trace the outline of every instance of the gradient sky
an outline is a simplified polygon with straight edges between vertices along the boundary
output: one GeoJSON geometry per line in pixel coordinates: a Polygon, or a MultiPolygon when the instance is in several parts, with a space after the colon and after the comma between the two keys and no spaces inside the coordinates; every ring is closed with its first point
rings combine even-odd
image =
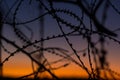
{"type": "MultiPolygon", "coordinates": [[[[26,56],[20,52],[18,53],[12,57],[6,62],[5,63],[3,67],[3,75],[6,76],[12,76],[16,77],[31,73],[32,72],[31,63],[30,59],[26,56]]],[[[106,39],[106,47],[105,47],[108,52],[107,57],[107,61],[109,62],[110,66],[111,69],[117,72],[120,72],[120,65],[119,60],[120,62],[120,44],[108,39],[106,39]]],[[[30,5],[29,2],[31,0],[25,0],[19,10],[17,14],[17,20],[18,22],[22,22],[30,20],[35,18],[39,16],[38,7],[38,3],[34,0],[32,0],[32,2],[30,5]]],[[[56,75],[61,76],[79,76],[84,77],[82,76],[87,76],[86,72],[79,67],[73,63],[72,63],[69,61],[64,61],[62,62],[54,65],[52,66],[58,67],[56,66],[62,65],[66,63],[69,63],[70,65],[64,68],[64,67],[59,69],[55,71],[53,71],[56,75]]],[[[107,16],[108,14],[105,26],[107,26],[107,28],[113,31],[119,28],[120,28],[120,16],[111,6],[108,11],[107,16]]],[[[56,22],[51,16],[47,15],[43,18],[45,19],[44,25],[45,29],[45,37],[50,36],[62,34],[58,27],[56,22]]],[[[17,26],[24,34],[30,38],[31,33],[29,33],[31,32],[24,27],[26,25],[33,30],[33,41],[37,39],[38,40],[40,35],[39,34],[39,22],[38,20],[24,25],[22,25],[17,26]]],[[[72,51],[66,42],[64,38],[57,38],[59,39],[55,39],[49,40],[44,42],[44,46],[47,47],[60,47],[69,51],[69,55],[70,53],[71,55],[72,51]]],[[[16,42],[18,45],[22,46],[24,43],[21,42],[15,35],[10,25],[4,24],[3,33],[4,36],[11,40],[16,42]]],[[[83,49],[87,47],[87,45],[86,41],[81,38],[83,37],[69,37],[69,38],[71,42],[74,46],[73,47],[78,51],[83,49]]],[[[66,3],[58,3],[54,4],[54,7],[64,9],[68,9],[72,11],[78,15],[79,17],[81,16],[81,12],[78,7],[73,6],[65,4],[66,3]]],[[[3,0],[7,2],[2,3],[3,13],[5,14],[12,5],[16,0],[3,0]],[[7,7],[6,5],[7,3],[7,7]]],[[[73,18],[67,15],[62,13],[58,13],[59,16],[70,22],[75,25],[76,25],[80,24],[73,18]]],[[[46,52],[45,51],[45,56],[47,57],[49,61],[53,61],[59,59],[59,58],[46,52]]],[[[115,5],[118,10],[120,10],[120,0],[109,0],[115,5]]],[[[7,21],[12,21],[14,11],[14,7],[11,12],[8,16],[7,21]]],[[[6,43],[4,43],[4,44],[8,50],[12,51],[16,50],[13,47],[6,43]]],[[[8,56],[10,55],[3,51],[2,52],[2,60],[3,60],[8,56]]],[[[86,26],[89,26],[89,20],[87,16],[85,14],[85,20],[86,26]]],[[[101,12],[102,8],[98,11],[97,16],[101,21],[101,12]]],[[[82,57],[82,58],[86,65],[88,65],[88,60],[86,57],[82,57]]],[[[72,31],[68,28],[64,27],[64,30],[66,33],[72,31]]],[[[120,31],[116,31],[116,32],[118,35],[117,40],[120,40],[120,31]]],[[[96,35],[95,38],[92,39],[95,40],[97,39],[96,35]]],[[[80,53],[80,55],[81,57],[83,53],[80,53]]],[[[74,55],[73,58],[76,58],[74,55]]],[[[45,72],[44,75],[47,75],[45,72]]],[[[44,4],[48,5],[47,3],[44,4]]],[[[31,51],[30,48],[29,50],[31,51]]]]}

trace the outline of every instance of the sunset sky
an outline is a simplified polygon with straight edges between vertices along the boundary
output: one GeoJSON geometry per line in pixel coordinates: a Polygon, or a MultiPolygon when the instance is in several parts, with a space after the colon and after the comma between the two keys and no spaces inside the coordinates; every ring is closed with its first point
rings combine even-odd
{"type": "MultiPolygon", "coordinates": [[[[4,63],[3,68],[3,76],[21,77],[30,73],[32,73],[31,61],[26,55],[21,52],[19,52],[13,56],[7,61],[4,63]]],[[[35,0],[31,0],[32,1],[30,5],[29,0],[24,0],[19,9],[16,16],[16,22],[20,22],[20,23],[28,21],[38,17],[40,13],[38,10],[38,2],[35,0]]],[[[74,77],[78,76],[80,77],[84,77],[88,76],[86,72],[77,65],[71,61],[67,60],[65,60],[56,64],[52,65],[52,67],[57,67],[61,66],[65,64],[69,64],[69,65],[65,67],[61,67],[60,69],[54,70],[53,71],[57,76],[61,77],[65,76],[68,77],[72,76],[74,77]]],[[[107,60],[109,63],[110,68],[116,72],[120,73],[120,62],[119,64],[120,58],[120,44],[117,43],[107,38],[106,39],[105,49],[106,49],[108,53],[107,56],[107,60]]],[[[49,36],[50,38],[50,36],[62,34],[57,24],[56,20],[54,20],[49,14],[44,16],[44,36],[45,38],[49,36]]],[[[40,27],[39,20],[37,20],[30,23],[24,24],[26,25],[20,25],[16,26],[29,38],[31,37],[31,32],[24,26],[28,26],[33,32],[33,36],[31,41],[33,42],[40,39],[40,35],[39,31],[40,27]]],[[[119,28],[120,28],[120,14],[119,14],[110,6],[107,13],[107,17],[105,25],[109,30],[113,31],[119,28]]],[[[45,48],[50,47],[58,47],[64,49],[68,51],[67,54],[73,54],[73,52],[70,47],[67,43],[65,39],[62,36],[61,38],[57,38],[44,41],[44,46],[45,48]]],[[[17,37],[16,36],[13,29],[10,25],[6,24],[4,24],[3,27],[3,36],[12,41],[13,41],[21,47],[26,43],[23,42],[17,37]]],[[[74,49],[75,49],[78,51],[85,49],[87,46],[87,42],[80,36],[72,36],[68,38],[70,39],[70,41],[73,45],[74,49]]],[[[64,9],[72,11],[77,15],[80,17],[82,14],[81,15],[81,10],[77,7],[73,5],[69,5],[65,3],[55,3],[54,6],[57,9],[64,9]]],[[[1,8],[3,14],[7,14],[8,11],[9,13],[9,10],[16,1],[17,0],[1,0],[0,6],[0,10],[1,8]]],[[[64,19],[75,25],[79,25],[79,23],[77,20],[70,16],[66,14],[58,12],[59,17],[63,18],[64,19]]],[[[46,51],[44,51],[45,56],[48,60],[50,62],[60,59],[62,59],[61,57],[57,57],[56,55],[51,54],[46,51]]],[[[12,22],[13,18],[14,11],[16,7],[20,0],[18,0],[16,4],[13,7],[5,20],[5,21],[10,22],[12,22]]],[[[83,57],[83,52],[79,52],[79,54],[81,57],[81,58],[87,67],[90,68],[88,64],[88,58],[87,54],[86,57],[83,57]]],[[[9,51],[14,52],[16,49],[12,46],[3,41],[3,44],[9,51]]],[[[120,13],[120,0],[110,0],[115,6],[119,11],[120,13]]],[[[2,48],[2,61],[7,58],[10,54],[6,53],[2,48]]],[[[103,8],[102,6],[96,15],[98,19],[101,20],[101,15],[103,8]]],[[[85,16],[84,21],[86,26],[90,26],[89,19],[85,14],[85,16]]],[[[60,24],[65,28],[63,28],[66,33],[73,31],[67,27],[66,28],[64,24],[60,24]]],[[[115,38],[118,40],[120,40],[120,31],[119,31],[114,32],[118,34],[119,35],[115,38]]],[[[93,41],[97,41],[98,40],[98,36],[94,35],[96,36],[93,36],[93,41]]],[[[26,49],[26,51],[30,52],[36,49],[29,47],[31,48],[26,49]]],[[[47,72],[46,72],[41,75],[42,76],[49,76],[47,72]]],[[[46,2],[44,2],[47,7],[49,7],[48,2],[44,1],[46,2]]],[[[75,55],[71,56],[77,61],[78,61],[75,55]]],[[[95,1],[93,0],[86,0],[89,4],[90,2],[88,1],[95,1]]],[[[100,44],[96,45],[99,46],[99,45],[100,44]]],[[[116,76],[119,78],[120,78],[120,77],[116,76]]]]}

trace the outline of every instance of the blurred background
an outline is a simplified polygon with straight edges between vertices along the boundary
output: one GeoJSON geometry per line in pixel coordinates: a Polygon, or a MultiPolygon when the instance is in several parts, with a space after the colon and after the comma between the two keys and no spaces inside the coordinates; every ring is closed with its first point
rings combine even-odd
{"type": "Polygon", "coordinates": [[[120,49],[120,36],[119,38],[120,32],[120,22],[119,24],[120,18],[120,0],[106,0],[102,1],[98,0],[83,0],[85,1],[79,0],[68,0],[64,1],[56,0],[50,1],[52,0],[0,0],[1,26],[1,48],[0,52],[1,56],[1,76],[5,77],[24,78],[32,77],[36,78],[53,77],[49,72],[49,70],[58,77],[71,77],[88,78],[88,77],[92,78],[92,77],[96,78],[97,77],[93,76],[99,72],[101,73],[100,78],[114,78],[119,79],[120,77],[119,70],[120,72],[120,66],[119,61],[120,53],[119,55],[120,49]],[[117,35],[117,37],[106,34],[106,32],[101,32],[95,28],[100,25],[97,25],[94,16],[100,24],[109,30],[117,35]],[[97,9],[93,17],[88,14],[89,12],[92,16],[92,13],[97,7],[97,9]],[[99,51],[93,54],[94,49],[99,51]],[[20,47],[18,48],[15,47],[14,44],[18,45],[20,47]],[[33,60],[26,54],[28,53],[34,60],[33,60]],[[101,69],[101,65],[105,65],[104,68],[101,69]],[[99,40],[103,37],[103,42],[99,40]],[[91,47],[92,43],[93,43],[95,47],[91,47]],[[81,7],[80,4],[83,4],[84,7],[81,7]],[[97,61],[95,64],[95,55],[97,61]],[[24,48],[27,44],[28,48],[24,48]],[[114,77],[109,73],[113,73],[114,77]],[[8,41],[2,38],[5,37],[8,41]],[[25,77],[25,76],[30,74],[30,76],[25,77]],[[86,67],[89,71],[87,73],[86,67]],[[102,50],[106,52],[103,54],[105,52],[101,52],[102,50]],[[40,63],[38,65],[36,61],[40,63]],[[93,74],[91,76],[88,73],[93,74]],[[86,11],[84,10],[88,10],[88,13],[86,11]],[[21,51],[22,48],[24,51],[21,51]],[[26,51],[27,53],[23,53],[26,51]],[[83,66],[82,61],[84,64],[83,66]],[[42,64],[42,66],[39,65],[42,64]],[[99,69],[99,71],[96,70],[99,69]],[[102,57],[102,62],[101,60],[102,57]]]}

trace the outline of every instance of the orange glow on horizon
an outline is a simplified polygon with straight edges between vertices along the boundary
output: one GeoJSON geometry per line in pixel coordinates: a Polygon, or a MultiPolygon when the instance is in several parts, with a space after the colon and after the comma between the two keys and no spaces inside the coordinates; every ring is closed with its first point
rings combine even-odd
{"type": "MultiPolygon", "coordinates": [[[[3,75],[6,76],[15,77],[15,78],[30,74],[31,72],[32,74],[32,71],[31,64],[29,59],[25,59],[27,58],[22,56],[23,60],[22,61],[20,57],[19,59],[19,55],[17,55],[16,58],[14,58],[10,59],[10,62],[6,62],[4,66],[3,64],[3,75]],[[17,61],[16,59],[17,57],[17,61]]],[[[78,66],[74,64],[70,64],[70,65],[64,68],[64,67],[57,70],[54,70],[52,71],[56,76],[61,77],[88,77],[88,74],[82,69],[78,66]]],[[[109,66],[111,66],[113,68],[111,69],[119,72],[119,68],[114,65],[115,64],[117,64],[117,62],[109,66]]],[[[44,76],[49,77],[51,76],[46,72],[42,74],[42,77],[46,77],[44,76]]],[[[115,61],[110,61],[112,63],[115,61]]],[[[109,77],[111,76],[109,75],[108,75],[109,77]]]]}
{"type": "MultiPolygon", "coordinates": [[[[30,65],[30,67],[26,66],[24,66],[21,64],[16,64],[14,65],[4,66],[3,71],[4,76],[15,77],[15,78],[30,74],[31,72],[32,74],[32,69],[30,65]]],[[[83,77],[87,76],[86,72],[75,65],[70,66],[72,65],[67,66],[65,69],[64,67],[57,70],[53,70],[52,72],[57,76],[60,77],[83,77]]],[[[45,77],[49,77],[51,76],[47,73],[49,72],[46,72],[42,74],[43,77],[47,76],[45,77]]]]}
{"type": "Polygon", "coordinates": [[[6,68],[8,69],[5,68],[3,72],[4,76],[14,77],[18,78],[16,77],[20,77],[31,73],[32,71],[29,69],[24,69],[12,68],[6,68]]]}
{"type": "MultiPolygon", "coordinates": [[[[10,68],[4,70],[4,76],[15,77],[15,78],[19,77],[32,73],[32,71],[28,69],[21,69],[23,70],[19,69],[13,69],[11,68],[9,69],[10,68]]],[[[86,76],[85,72],[77,72],[77,70],[75,71],[70,72],[69,70],[59,70],[57,71],[52,71],[54,72],[56,76],[61,77],[85,77],[86,76]],[[81,73],[81,74],[80,75],[80,73],[81,73]]],[[[50,75],[46,73],[44,74],[43,72],[43,77],[46,77],[44,76],[49,77],[50,77],[50,75]]]]}

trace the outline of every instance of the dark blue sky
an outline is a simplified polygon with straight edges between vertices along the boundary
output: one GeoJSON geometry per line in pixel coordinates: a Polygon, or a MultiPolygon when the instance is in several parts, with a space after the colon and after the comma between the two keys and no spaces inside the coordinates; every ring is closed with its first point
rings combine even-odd
{"type": "MultiPolygon", "coordinates": [[[[32,20],[40,16],[39,8],[38,7],[39,3],[35,0],[31,0],[33,3],[29,4],[29,0],[24,0],[22,4],[20,6],[16,16],[16,22],[21,23],[32,20]]],[[[110,5],[108,11],[106,11],[107,17],[105,24],[105,27],[112,31],[116,30],[116,29],[120,28],[120,0],[110,0],[111,2],[115,7],[115,8],[119,10],[119,13],[117,13],[110,5]]],[[[120,71],[119,66],[120,68],[120,64],[117,63],[118,59],[119,60],[120,54],[120,44],[117,43],[112,40],[109,40],[107,37],[106,39],[106,47],[105,47],[108,51],[109,53],[107,57],[110,62],[112,69],[113,67],[116,71],[118,70],[120,71]]],[[[61,35],[62,33],[59,27],[58,26],[57,21],[50,15],[48,14],[44,16],[44,37],[51,37],[54,35],[61,35]]],[[[40,30],[40,22],[37,18],[37,20],[23,25],[17,25],[18,28],[29,38],[31,38],[31,34],[32,34],[33,31],[33,38],[31,41],[33,42],[35,40],[39,40],[40,36],[39,30],[40,30]],[[25,26],[29,27],[27,28],[25,26]],[[30,28],[30,29],[31,30],[27,29],[30,28]],[[29,31],[32,30],[32,32],[31,31],[29,31]]],[[[16,6],[19,2],[21,0],[18,0],[17,1],[16,3],[14,2],[17,0],[3,0],[2,0],[0,1],[2,2],[0,6],[2,9],[3,15],[6,15],[8,11],[12,6],[14,3],[15,3],[15,7],[14,5],[11,11],[8,15],[4,21],[11,22],[9,23],[13,22],[13,16],[16,6]]],[[[60,47],[66,49],[71,53],[72,53],[72,51],[70,47],[67,43],[65,39],[63,38],[64,37],[60,38],[48,40],[45,41],[44,44],[45,47],[60,47]]],[[[54,8],[57,9],[62,9],[71,11],[77,15],[77,16],[81,17],[83,15],[81,14],[82,10],[79,7],[74,5],[63,3],[53,3],[54,8]]],[[[87,43],[85,39],[84,39],[80,36],[71,36],[73,37],[68,37],[74,48],[78,51],[79,51],[87,47],[87,43]]],[[[11,26],[7,24],[4,24],[3,33],[3,35],[12,41],[15,41],[18,45],[22,46],[24,43],[19,40],[16,36],[11,26]]],[[[61,18],[70,23],[76,26],[80,24],[81,23],[74,18],[74,17],[67,14],[60,12],[55,13],[61,18]]],[[[98,20],[101,22],[104,6],[101,6],[96,15],[98,20]]],[[[90,20],[86,14],[84,14],[84,19],[83,21],[85,25],[89,30],[90,27],[90,20]]],[[[65,33],[67,33],[73,31],[73,30],[68,27],[65,26],[67,25],[61,24],[65,33]]],[[[94,35],[92,38],[93,41],[97,41],[98,39],[98,35],[94,35]]],[[[120,40],[120,32],[119,30],[114,33],[117,33],[118,37],[115,38],[118,40],[120,40]]],[[[49,60],[56,59],[51,54],[45,55],[51,59],[49,60]]],[[[46,5],[49,10],[50,8],[50,6],[49,6],[47,1],[45,0],[44,0],[44,4],[46,5]]],[[[14,48],[10,49],[11,47],[11,46],[5,43],[4,43],[8,49],[13,50],[14,50],[14,48]]],[[[85,0],[89,3],[94,0],[85,0]]],[[[43,8],[44,13],[48,12],[43,8]]],[[[23,55],[18,58],[19,60],[21,59],[23,55]]],[[[95,27],[93,24],[93,28],[95,31],[95,27]]],[[[99,46],[99,45],[100,44],[96,45],[99,46]]],[[[75,55],[74,58],[76,58],[75,55]]],[[[80,55],[82,55],[81,53],[80,55]]]]}

